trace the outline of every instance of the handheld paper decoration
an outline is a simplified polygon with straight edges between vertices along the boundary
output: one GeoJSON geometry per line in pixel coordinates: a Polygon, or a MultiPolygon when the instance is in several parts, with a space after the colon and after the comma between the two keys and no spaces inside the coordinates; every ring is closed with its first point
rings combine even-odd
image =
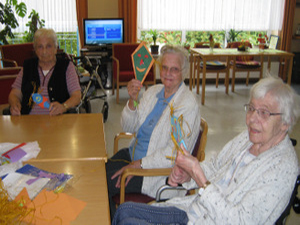
{"type": "Polygon", "coordinates": [[[145,42],[142,42],[131,55],[132,59],[132,62],[134,70],[135,78],[143,83],[151,68],[154,62],[154,60],[148,49],[145,44],[145,42]]]}
{"type": "MultiPolygon", "coordinates": [[[[180,151],[183,155],[184,153],[181,148],[180,145],[183,144],[184,148],[187,149],[187,147],[184,141],[185,134],[183,128],[182,130],[183,122],[183,115],[181,115],[178,117],[177,118],[174,114],[174,108],[173,103],[170,103],[169,105],[170,109],[170,113],[171,129],[171,137],[177,151],[180,151]]],[[[174,157],[166,157],[171,159],[174,157]]],[[[186,135],[189,136],[190,134],[190,133],[186,135]]]]}
{"type": "Polygon", "coordinates": [[[33,95],[32,93],[32,98],[35,103],[42,108],[49,108],[50,106],[48,99],[40,94],[36,93],[34,93],[33,95]]]}

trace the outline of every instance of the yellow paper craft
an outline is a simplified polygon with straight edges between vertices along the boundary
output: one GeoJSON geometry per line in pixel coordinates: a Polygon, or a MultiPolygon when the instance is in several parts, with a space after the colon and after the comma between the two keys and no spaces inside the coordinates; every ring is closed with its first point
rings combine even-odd
{"type": "Polygon", "coordinates": [[[132,59],[132,62],[134,70],[135,78],[143,83],[151,68],[154,62],[154,60],[147,47],[146,46],[145,42],[142,42],[131,55],[132,59]]]}
{"type": "MultiPolygon", "coordinates": [[[[40,225],[65,225],[70,224],[71,221],[75,220],[78,215],[83,209],[86,205],[86,203],[70,196],[64,193],[60,193],[56,194],[52,191],[46,191],[45,189],[39,193],[33,201],[26,204],[26,207],[36,209],[21,221],[23,221],[31,224],[40,225]]],[[[22,196],[18,196],[18,199],[23,198],[22,196]]]]}

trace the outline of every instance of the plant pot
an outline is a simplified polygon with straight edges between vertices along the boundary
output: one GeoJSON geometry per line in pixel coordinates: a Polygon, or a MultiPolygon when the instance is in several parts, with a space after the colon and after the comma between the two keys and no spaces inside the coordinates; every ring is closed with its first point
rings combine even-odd
{"type": "Polygon", "coordinates": [[[151,50],[151,53],[154,54],[159,54],[159,50],[158,52],[159,48],[159,45],[152,45],[150,46],[151,50]]]}

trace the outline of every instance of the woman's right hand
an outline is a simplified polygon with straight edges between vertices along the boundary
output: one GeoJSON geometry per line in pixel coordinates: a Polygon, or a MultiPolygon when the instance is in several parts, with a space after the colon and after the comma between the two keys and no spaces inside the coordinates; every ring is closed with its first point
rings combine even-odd
{"type": "Polygon", "coordinates": [[[15,102],[15,103],[10,105],[10,111],[11,115],[19,115],[17,116],[21,115],[21,103],[19,102],[15,102]]]}
{"type": "Polygon", "coordinates": [[[139,92],[142,87],[143,87],[140,81],[136,79],[132,79],[127,85],[127,90],[130,97],[129,102],[129,107],[133,110],[135,109],[134,102],[135,101],[137,101],[139,92]]]}
{"type": "Polygon", "coordinates": [[[127,87],[128,93],[131,99],[136,101],[138,97],[138,94],[141,88],[143,87],[140,81],[136,79],[132,79],[128,84],[127,87]]]}

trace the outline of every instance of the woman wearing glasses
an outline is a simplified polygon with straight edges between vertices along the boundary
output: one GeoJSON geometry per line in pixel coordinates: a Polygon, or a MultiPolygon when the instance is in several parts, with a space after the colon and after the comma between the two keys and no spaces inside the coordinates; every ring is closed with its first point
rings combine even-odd
{"type": "Polygon", "coordinates": [[[179,152],[175,161],[175,165],[169,178],[168,183],[173,186],[180,184],[187,188],[198,187],[199,191],[195,195],[184,197],[174,198],[164,203],[152,206],[130,203],[123,203],[116,213],[113,224],[117,224],[121,221],[125,224],[142,224],[146,221],[153,223],[172,224],[274,224],[284,210],[288,203],[292,193],[298,173],[298,163],[296,153],[288,135],[288,133],[296,123],[300,113],[299,98],[292,89],[279,78],[268,77],[261,80],[252,87],[250,94],[250,102],[245,105],[247,129],[225,145],[221,152],[209,162],[205,161],[200,163],[185,150],[183,154],[179,152]]]}
{"type": "MultiPolygon", "coordinates": [[[[171,138],[171,124],[170,119],[171,105],[174,107],[174,117],[183,117],[182,131],[184,132],[184,140],[188,151],[192,151],[200,130],[200,115],[198,103],[194,95],[183,82],[189,71],[188,51],[180,46],[175,46],[167,45],[162,47],[159,60],[160,66],[160,76],[162,84],[158,84],[151,87],[144,93],[137,107],[138,95],[139,91],[142,87],[141,82],[135,79],[128,83],[127,88],[129,96],[130,97],[122,112],[121,119],[121,124],[124,131],[136,134],[129,147],[121,150],[110,159],[106,165],[108,189],[110,202],[111,219],[115,210],[115,205],[111,197],[120,192],[120,174],[127,168],[171,168],[175,162],[165,157],[168,156],[177,156],[173,154],[174,144],[171,138]]],[[[158,188],[165,183],[166,177],[132,177],[127,179],[126,184],[126,192],[142,193],[154,197],[158,188]]],[[[173,196],[178,195],[176,192],[173,196]]]]}

